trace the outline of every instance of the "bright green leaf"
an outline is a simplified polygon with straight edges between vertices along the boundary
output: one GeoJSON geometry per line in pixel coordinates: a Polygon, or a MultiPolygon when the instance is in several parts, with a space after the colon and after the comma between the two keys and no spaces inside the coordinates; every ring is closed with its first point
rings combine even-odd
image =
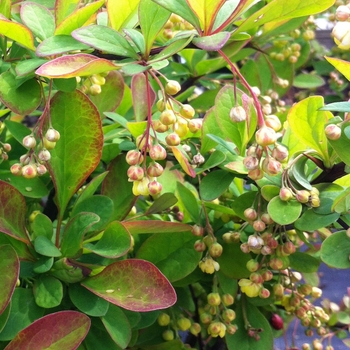
{"type": "Polygon", "coordinates": [[[224,192],[225,192],[231,183],[235,176],[235,175],[224,170],[217,170],[209,173],[203,178],[200,184],[200,195],[202,199],[207,201],[211,201],[217,198],[224,192]]]}
{"type": "Polygon", "coordinates": [[[324,79],[320,76],[312,74],[307,74],[306,73],[302,74],[296,75],[293,81],[293,86],[298,88],[305,89],[312,89],[320,87],[324,85],[325,85],[325,83],[324,79]]]}
{"type": "Polygon", "coordinates": [[[318,214],[312,209],[306,210],[303,214],[294,224],[296,229],[303,231],[310,231],[310,232],[314,231],[323,227],[326,227],[336,222],[340,215],[339,213],[332,213],[324,215],[320,214],[318,214]]]}
{"type": "Polygon", "coordinates": [[[74,11],[75,11],[77,7],[79,4],[79,0],[55,0],[55,13],[56,25],[58,25],[74,11]]]}
{"type": "Polygon", "coordinates": [[[39,236],[44,236],[50,240],[52,239],[53,233],[54,231],[52,221],[45,215],[41,213],[40,213],[35,216],[34,220],[31,225],[31,228],[33,232],[32,235],[32,239],[34,239],[39,236]]]}
{"type": "Polygon", "coordinates": [[[177,194],[180,201],[183,205],[186,210],[189,214],[193,222],[198,223],[200,219],[200,215],[198,201],[198,194],[196,198],[193,192],[180,182],[177,182],[177,194]]]}
{"type": "Polygon", "coordinates": [[[161,196],[156,199],[155,200],[151,206],[149,207],[145,213],[145,215],[149,215],[162,212],[163,211],[169,208],[177,203],[178,199],[171,193],[163,193],[161,196]]]}
{"type": "Polygon", "coordinates": [[[118,1],[120,0],[109,0],[107,3],[107,9],[109,21],[112,28],[118,31],[125,28],[132,28],[137,21],[137,11],[140,0],[118,1]]]}
{"type": "Polygon", "coordinates": [[[332,267],[340,269],[350,269],[350,239],[346,233],[346,231],[341,231],[334,233],[330,236],[322,243],[321,250],[321,258],[324,263],[332,267]]]}
{"type": "Polygon", "coordinates": [[[293,223],[294,221],[298,219],[301,213],[302,209],[302,204],[299,202],[294,200],[286,201],[282,201],[278,195],[270,201],[268,205],[267,210],[273,220],[277,223],[281,225],[285,225],[293,223]]]}
{"type": "Polygon", "coordinates": [[[302,273],[308,273],[317,272],[320,264],[320,261],[314,257],[306,253],[300,252],[295,252],[289,256],[289,259],[291,268],[302,273]]]}
{"type": "Polygon", "coordinates": [[[49,257],[57,257],[61,256],[61,253],[59,249],[55,246],[53,242],[46,237],[44,236],[39,236],[35,239],[34,243],[34,247],[36,252],[42,255],[49,257]]]}

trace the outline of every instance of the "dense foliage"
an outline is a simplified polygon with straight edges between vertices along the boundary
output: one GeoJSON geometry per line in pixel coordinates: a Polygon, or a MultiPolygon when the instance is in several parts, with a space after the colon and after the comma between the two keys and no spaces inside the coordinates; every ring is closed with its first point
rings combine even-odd
{"type": "MultiPolygon", "coordinates": [[[[273,349],[273,338],[282,335],[291,321],[298,319],[308,335],[319,334],[312,347],[321,350],[323,341],[332,350],[331,339],[336,334],[349,345],[346,332],[350,316],[349,296],[340,307],[329,301],[315,305],[314,301],[322,296],[317,273],[321,262],[338,269],[350,269],[349,193],[350,103],[345,102],[347,85],[339,73],[350,79],[349,64],[336,50],[324,58],[325,49],[316,42],[314,16],[332,7],[334,0],[137,0],[119,1],[37,0],[17,2],[8,0],[0,1],[0,101],[0,245],[2,285],[0,292],[0,349],[170,349],[273,349]]],[[[338,21],[334,35],[340,49],[347,49],[349,8],[343,5],[328,12],[338,21]]]]}

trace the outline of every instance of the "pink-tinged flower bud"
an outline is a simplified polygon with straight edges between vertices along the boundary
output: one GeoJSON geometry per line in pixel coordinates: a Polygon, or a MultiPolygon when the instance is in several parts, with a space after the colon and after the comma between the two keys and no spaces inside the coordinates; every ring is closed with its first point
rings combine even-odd
{"type": "Polygon", "coordinates": [[[167,154],[165,148],[160,145],[161,144],[156,144],[150,148],[149,154],[151,159],[156,160],[163,160],[166,158],[167,154]]]}
{"type": "Polygon", "coordinates": [[[268,281],[272,280],[273,276],[273,274],[270,270],[266,270],[262,272],[261,275],[263,279],[263,281],[268,281]]]}
{"type": "Polygon", "coordinates": [[[199,236],[197,237],[203,236],[204,232],[204,228],[201,226],[197,225],[193,225],[191,231],[194,236],[199,236]]]}
{"type": "Polygon", "coordinates": [[[266,228],[266,224],[261,220],[255,220],[252,225],[255,231],[259,232],[263,232],[266,228]]]}
{"type": "Polygon", "coordinates": [[[24,137],[22,142],[23,146],[27,147],[28,148],[34,148],[36,145],[36,141],[34,136],[32,135],[28,135],[24,137]]]}
{"type": "Polygon", "coordinates": [[[236,123],[241,122],[246,120],[247,116],[245,109],[241,106],[236,106],[231,108],[230,113],[229,115],[232,122],[236,123]]]}
{"type": "Polygon", "coordinates": [[[36,164],[30,164],[23,166],[22,171],[23,178],[24,177],[28,179],[35,178],[37,175],[37,169],[35,165],[36,164]]]}
{"type": "Polygon", "coordinates": [[[51,155],[49,151],[45,149],[43,149],[39,152],[38,157],[40,161],[47,161],[51,159],[51,155]]]}
{"type": "Polygon", "coordinates": [[[162,133],[166,132],[169,128],[169,126],[165,125],[158,120],[156,120],[152,122],[153,128],[156,132],[162,133]]]}
{"type": "Polygon", "coordinates": [[[279,330],[283,329],[284,325],[284,323],[282,317],[277,314],[272,314],[270,321],[271,325],[274,329],[279,330]]]}
{"type": "Polygon", "coordinates": [[[1,154],[1,158],[6,161],[7,159],[8,161],[8,156],[6,152],[4,152],[1,154]]]}
{"type": "Polygon", "coordinates": [[[288,201],[293,198],[293,194],[291,190],[288,188],[284,187],[280,189],[279,196],[282,201],[288,201]]]}
{"type": "Polygon", "coordinates": [[[142,154],[142,153],[137,150],[131,150],[127,152],[126,158],[126,162],[130,165],[135,165],[140,164],[142,163],[144,158],[142,154]]]}
{"type": "Polygon", "coordinates": [[[267,146],[275,143],[277,139],[277,135],[275,131],[271,128],[266,126],[261,127],[256,133],[255,138],[257,143],[262,146],[267,146]]]}
{"type": "Polygon", "coordinates": [[[162,175],[164,171],[164,169],[159,163],[155,162],[149,165],[147,169],[147,174],[151,177],[158,177],[162,175]]]}
{"type": "Polygon", "coordinates": [[[199,165],[204,163],[205,162],[205,158],[199,153],[197,153],[197,154],[193,156],[193,164],[199,165]]]}
{"type": "Polygon", "coordinates": [[[227,330],[226,330],[228,334],[233,335],[235,334],[238,329],[238,326],[234,324],[227,324],[227,330]]]}
{"type": "Polygon", "coordinates": [[[194,109],[191,105],[187,104],[184,104],[181,106],[180,113],[183,117],[187,119],[191,119],[193,118],[195,114],[195,110],[194,109]]]}
{"type": "Polygon", "coordinates": [[[282,248],[284,253],[288,255],[295,253],[296,249],[295,245],[291,242],[289,241],[284,243],[282,248]]]}
{"type": "Polygon", "coordinates": [[[244,253],[248,253],[250,252],[250,248],[248,244],[246,243],[242,243],[240,246],[241,251],[244,253]]]}
{"type": "Polygon", "coordinates": [[[270,294],[270,291],[268,289],[264,288],[262,288],[259,293],[259,297],[263,299],[265,299],[269,298],[270,294]]]}
{"type": "Polygon", "coordinates": [[[350,14],[350,10],[347,6],[343,5],[340,5],[336,10],[335,16],[336,14],[336,19],[339,21],[347,21],[349,18],[350,14]]]}
{"type": "Polygon", "coordinates": [[[264,255],[271,255],[272,253],[272,249],[268,246],[263,246],[260,251],[261,254],[264,255]]]}
{"type": "Polygon", "coordinates": [[[261,219],[265,224],[269,225],[274,223],[274,222],[271,217],[268,213],[264,213],[261,215],[261,219]]]}
{"type": "Polygon", "coordinates": [[[269,263],[269,266],[274,270],[279,270],[283,269],[284,265],[283,259],[275,257],[277,258],[275,258],[271,259],[269,263]]]}
{"type": "Polygon", "coordinates": [[[168,135],[167,135],[165,139],[166,143],[170,146],[176,146],[180,144],[181,140],[178,134],[176,133],[172,133],[168,135]]]}
{"type": "Polygon", "coordinates": [[[48,169],[44,166],[46,165],[40,164],[38,164],[37,167],[37,172],[39,176],[41,176],[45,174],[46,174],[47,170],[48,169]]]}
{"type": "Polygon", "coordinates": [[[226,322],[224,323],[229,323],[233,321],[236,317],[236,314],[234,310],[230,309],[227,309],[223,311],[221,315],[223,320],[226,322]]]}
{"type": "Polygon", "coordinates": [[[30,156],[29,158],[28,154],[23,154],[25,155],[20,156],[20,163],[23,165],[25,165],[29,164],[30,160],[30,156]]]}
{"type": "Polygon", "coordinates": [[[176,117],[173,111],[171,110],[164,110],[161,114],[159,118],[160,122],[165,125],[170,126],[168,125],[173,125],[176,121],[176,117]]]}
{"type": "Polygon", "coordinates": [[[252,272],[249,277],[250,280],[255,283],[259,283],[260,284],[264,282],[264,281],[261,274],[257,272],[252,272]]]}
{"type": "Polygon", "coordinates": [[[207,248],[205,243],[201,240],[197,240],[194,244],[194,249],[198,252],[204,252],[206,249],[207,248]]]}
{"type": "Polygon", "coordinates": [[[158,181],[154,180],[148,184],[149,194],[153,196],[156,196],[161,193],[162,189],[162,186],[158,181]]]}
{"type": "Polygon", "coordinates": [[[18,176],[22,175],[22,165],[18,163],[16,163],[11,166],[10,170],[13,175],[18,176]]]}
{"type": "Polygon", "coordinates": [[[249,170],[248,173],[248,177],[252,179],[253,180],[257,180],[262,179],[264,175],[264,171],[259,168],[256,169],[252,170],[249,170]]]}
{"type": "Polygon", "coordinates": [[[280,173],[282,168],[282,167],[281,163],[272,157],[267,157],[269,158],[265,158],[262,163],[262,168],[264,172],[271,176],[274,176],[280,173]]]}
{"type": "Polygon", "coordinates": [[[272,112],[272,108],[270,104],[265,104],[262,106],[262,110],[265,115],[270,115],[272,112]]]}
{"type": "Polygon", "coordinates": [[[259,162],[258,158],[257,158],[253,156],[248,156],[244,158],[243,163],[246,169],[249,170],[254,170],[258,168],[259,166],[259,162]]]}
{"type": "Polygon", "coordinates": [[[257,213],[255,209],[251,208],[247,208],[244,212],[244,216],[247,220],[251,220],[251,221],[256,219],[257,217],[257,213]]]}
{"type": "Polygon", "coordinates": [[[5,143],[3,144],[3,148],[6,152],[10,152],[12,147],[11,146],[9,143],[5,143]]]}
{"type": "Polygon", "coordinates": [[[340,49],[347,50],[350,48],[350,22],[337,22],[334,27],[332,31],[332,35],[336,44],[340,49]]]}
{"type": "Polygon", "coordinates": [[[296,192],[296,200],[300,202],[301,203],[307,203],[309,200],[310,195],[309,191],[305,190],[300,190],[296,192]]]}
{"type": "Polygon", "coordinates": [[[263,239],[259,236],[255,234],[248,236],[248,240],[247,243],[250,249],[258,250],[262,247],[264,243],[263,239]]]}
{"type": "Polygon", "coordinates": [[[189,121],[188,124],[189,131],[192,133],[196,133],[201,129],[203,120],[201,119],[193,119],[189,121]]]}
{"type": "Polygon", "coordinates": [[[143,179],[144,177],[144,172],[143,168],[137,165],[133,166],[130,166],[128,170],[127,169],[127,174],[128,178],[132,181],[139,181],[143,179]]]}
{"type": "Polygon", "coordinates": [[[285,146],[281,145],[276,145],[272,151],[272,157],[276,159],[277,161],[282,162],[287,160],[289,155],[288,149],[285,146]]]}
{"type": "Polygon", "coordinates": [[[269,115],[265,117],[265,122],[266,126],[270,127],[271,128],[275,131],[279,131],[282,127],[282,125],[279,118],[275,115],[269,115]]]}
{"type": "Polygon", "coordinates": [[[47,131],[45,135],[45,138],[49,141],[53,142],[57,142],[60,138],[60,133],[56,130],[55,129],[50,127],[47,131]]]}
{"type": "Polygon", "coordinates": [[[146,150],[148,151],[152,144],[153,138],[149,136],[147,141],[147,137],[145,135],[141,134],[136,139],[136,145],[139,150],[146,150]]]}
{"type": "Polygon", "coordinates": [[[181,89],[181,85],[176,81],[174,80],[170,80],[166,83],[165,88],[165,92],[170,95],[174,95],[178,93],[181,89]]]}
{"type": "Polygon", "coordinates": [[[326,137],[330,140],[336,140],[340,138],[341,136],[342,131],[340,127],[334,124],[330,124],[325,127],[325,131],[326,137]]]}
{"type": "Polygon", "coordinates": [[[223,247],[218,243],[213,243],[209,248],[209,253],[211,257],[216,258],[220,257],[221,256],[223,251],[223,247]]]}
{"type": "Polygon", "coordinates": [[[275,238],[271,237],[270,236],[267,240],[267,244],[270,248],[275,249],[278,247],[278,242],[275,238]]]}

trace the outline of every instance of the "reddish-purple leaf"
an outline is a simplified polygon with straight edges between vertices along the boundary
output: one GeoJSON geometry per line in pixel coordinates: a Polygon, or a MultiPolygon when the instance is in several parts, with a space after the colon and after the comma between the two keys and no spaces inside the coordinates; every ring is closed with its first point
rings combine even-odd
{"type": "Polygon", "coordinates": [[[61,349],[68,350],[73,350],[77,349],[89,330],[91,322],[87,315],[74,311],[62,311],[47,315],[35,321],[30,325],[18,333],[12,341],[6,346],[5,350],[19,350],[48,349],[57,350],[61,349]]]}
{"type": "Polygon", "coordinates": [[[15,250],[9,245],[2,245],[0,248],[0,257],[1,255],[0,264],[0,271],[2,278],[2,286],[0,289],[0,315],[5,310],[10,301],[12,295],[16,286],[17,278],[18,280],[20,266],[18,257],[15,250]]]}
{"type": "Polygon", "coordinates": [[[133,76],[131,83],[132,95],[134,112],[136,121],[142,121],[146,119],[148,111],[148,100],[151,105],[154,103],[156,96],[151,86],[149,86],[149,92],[150,96],[148,96],[148,92],[147,85],[149,83],[145,74],[144,73],[140,73],[133,76]]]}
{"type": "Polygon", "coordinates": [[[140,220],[136,221],[128,221],[122,223],[125,228],[132,234],[152,233],[181,232],[187,232],[192,230],[191,226],[187,224],[154,220],[140,220]]]}
{"type": "Polygon", "coordinates": [[[14,187],[6,182],[0,180],[0,231],[9,235],[14,238],[29,244],[29,239],[26,232],[25,223],[26,205],[25,200],[21,193],[14,187]]]}
{"type": "Polygon", "coordinates": [[[108,60],[96,57],[92,55],[88,54],[77,54],[73,55],[68,55],[56,58],[44,64],[34,72],[38,75],[50,78],[68,78],[80,76],[89,76],[93,74],[97,74],[109,71],[118,69],[118,67],[108,60]]]}
{"type": "Polygon", "coordinates": [[[170,283],[157,267],[148,261],[137,259],[127,259],[129,260],[118,261],[108,266],[99,274],[83,281],[81,284],[95,294],[112,303],[129,310],[143,312],[167,308],[173,305],[176,301],[176,294],[174,289],[170,283]]]}
{"type": "Polygon", "coordinates": [[[53,127],[59,131],[61,136],[55,147],[51,152],[51,159],[48,167],[56,189],[56,199],[62,215],[70,199],[77,190],[94,170],[99,163],[101,157],[103,144],[103,136],[100,117],[96,108],[86,95],[77,90],[71,93],[58,92],[52,99],[51,104],[51,120],[53,127]]]}
{"type": "Polygon", "coordinates": [[[196,173],[195,171],[190,164],[187,158],[181,150],[175,146],[171,146],[171,148],[175,157],[181,166],[182,168],[186,173],[188,175],[194,178],[196,177],[196,173]]]}

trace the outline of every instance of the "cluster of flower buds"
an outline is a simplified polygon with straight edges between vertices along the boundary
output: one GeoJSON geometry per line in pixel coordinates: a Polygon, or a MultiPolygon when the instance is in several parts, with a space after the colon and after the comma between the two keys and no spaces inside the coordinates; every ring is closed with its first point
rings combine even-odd
{"type": "Polygon", "coordinates": [[[283,61],[287,60],[291,63],[297,63],[299,56],[300,58],[301,52],[301,45],[298,43],[292,43],[288,40],[282,40],[281,39],[273,41],[273,51],[270,52],[270,57],[278,61],[283,61]]]}
{"type": "Polygon", "coordinates": [[[130,166],[127,172],[128,177],[130,182],[133,182],[133,187],[132,191],[135,196],[141,195],[145,196],[149,195],[156,196],[160,194],[162,190],[162,186],[157,180],[158,177],[161,176],[164,171],[162,165],[155,161],[162,160],[166,158],[166,151],[160,144],[156,144],[149,147],[149,155],[152,160],[146,168],[144,161],[144,156],[140,150],[129,150],[126,156],[126,161],[130,166]]]}
{"type": "Polygon", "coordinates": [[[8,143],[4,143],[0,142],[0,163],[5,160],[8,160],[8,152],[12,151],[11,150],[11,145],[8,143]]]}
{"type": "Polygon", "coordinates": [[[56,142],[60,139],[60,134],[55,128],[49,127],[41,141],[39,145],[37,145],[37,140],[33,134],[28,135],[24,137],[22,142],[23,146],[27,148],[28,152],[20,157],[20,163],[16,163],[12,165],[10,169],[12,174],[18,176],[22,176],[29,179],[38,176],[44,175],[47,171],[45,164],[47,162],[51,159],[51,155],[50,151],[56,146],[56,142]]]}
{"type": "Polygon", "coordinates": [[[342,5],[337,8],[335,16],[337,21],[333,29],[332,34],[335,42],[339,49],[344,50],[348,50],[350,47],[350,24],[349,20],[350,14],[350,4],[342,5]]]}
{"type": "Polygon", "coordinates": [[[78,83],[82,82],[81,89],[82,92],[89,94],[93,96],[100,94],[102,90],[102,87],[106,82],[105,76],[102,74],[93,74],[82,81],[83,80],[79,77],[76,78],[78,83]]]}
{"type": "Polygon", "coordinates": [[[186,21],[181,17],[173,13],[170,17],[168,21],[166,23],[164,27],[163,33],[162,33],[164,38],[168,39],[172,39],[179,31],[187,30],[191,30],[194,28],[193,27],[190,23],[186,21]]]}
{"type": "Polygon", "coordinates": [[[303,204],[307,204],[312,207],[319,207],[320,205],[319,191],[316,187],[312,187],[310,191],[302,189],[303,190],[297,190],[286,185],[285,185],[280,189],[279,196],[282,201],[288,201],[292,199],[294,199],[303,204]]]}

